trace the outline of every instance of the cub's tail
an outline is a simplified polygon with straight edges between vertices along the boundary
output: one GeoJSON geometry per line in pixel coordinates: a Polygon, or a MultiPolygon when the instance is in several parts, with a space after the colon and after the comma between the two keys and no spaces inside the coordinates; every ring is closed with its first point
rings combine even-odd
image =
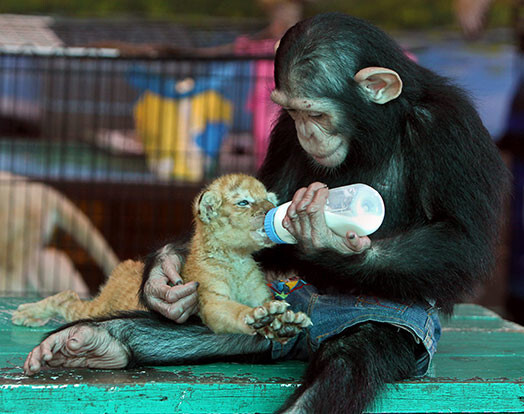
{"type": "Polygon", "coordinates": [[[141,310],[147,310],[139,303],[138,292],[141,281],[143,269],[143,263],[138,261],[131,260],[127,260],[117,265],[106,282],[100,289],[100,293],[91,301],[87,301],[79,300],[77,295],[74,299],[67,302],[62,306],[61,315],[68,321],[72,321],[80,319],[109,316],[122,311],[141,310]]]}
{"type": "Polygon", "coordinates": [[[76,292],[70,290],[64,291],[35,303],[21,304],[12,316],[13,324],[33,327],[45,325],[50,319],[59,316],[68,322],[72,322],[81,319],[101,317],[107,317],[124,311],[139,310],[147,310],[139,303],[138,294],[144,263],[131,260],[127,260],[117,265],[101,290],[98,296],[91,300],[81,300],[76,292]]]}

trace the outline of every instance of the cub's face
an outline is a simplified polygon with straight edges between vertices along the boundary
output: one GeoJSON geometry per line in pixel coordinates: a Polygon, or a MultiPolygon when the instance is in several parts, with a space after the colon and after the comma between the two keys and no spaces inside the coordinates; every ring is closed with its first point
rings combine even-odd
{"type": "Polygon", "coordinates": [[[242,174],[231,174],[219,178],[211,183],[197,199],[194,205],[195,216],[205,229],[210,230],[208,237],[213,236],[219,242],[228,246],[255,250],[274,244],[268,239],[263,227],[265,214],[279,203],[274,193],[268,192],[263,184],[253,177],[242,174]]]}

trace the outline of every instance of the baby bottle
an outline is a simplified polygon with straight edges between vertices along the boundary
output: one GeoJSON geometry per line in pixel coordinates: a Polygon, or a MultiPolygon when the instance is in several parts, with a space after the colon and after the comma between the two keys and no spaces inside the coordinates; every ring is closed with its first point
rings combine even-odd
{"type": "MultiPolygon", "coordinates": [[[[370,186],[359,183],[330,189],[324,212],[327,226],[335,233],[340,236],[345,237],[348,231],[353,231],[359,236],[366,236],[376,231],[383,222],[385,211],[383,200],[378,192],[370,186]]],[[[264,227],[269,239],[276,243],[286,243],[291,244],[296,243],[295,238],[281,225],[291,201],[269,210],[265,218],[264,227]]]]}

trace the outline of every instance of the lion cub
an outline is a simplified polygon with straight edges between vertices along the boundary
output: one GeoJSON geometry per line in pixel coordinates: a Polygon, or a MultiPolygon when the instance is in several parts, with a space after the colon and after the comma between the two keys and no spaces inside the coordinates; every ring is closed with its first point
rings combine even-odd
{"type": "MultiPolygon", "coordinates": [[[[184,282],[199,281],[199,315],[204,323],[216,333],[240,333],[253,334],[257,332],[267,337],[283,342],[312,323],[305,313],[295,313],[287,309],[288,304],[282,301],[274,300],[263,273],[252,256],[254,252],[272,244],[263,230],[264,215],[277,203],[276,195],[267,191],[263,184],[253,177],[242,174],[231,174],[216,179],[196,197],[193,206],[195,228],[188,257],[181,274],[184,282]]],[[[12,318],[14,324],[32,326],[43,325],[53,316],[60,315],[68,321],[111,314],[116,311],[134,309],[145,309],[139,304],[137,295],[144,263],[128,260],[117,266],[98,296],[91,301],[81,301],[74,292],[65,291],[36,303],[20,305],[12,318]]]]}

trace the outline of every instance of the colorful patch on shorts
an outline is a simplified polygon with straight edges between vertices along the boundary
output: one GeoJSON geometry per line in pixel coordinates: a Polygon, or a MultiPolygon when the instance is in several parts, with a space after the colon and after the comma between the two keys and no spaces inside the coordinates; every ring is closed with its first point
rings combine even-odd
{"type": "Polygon", "coordinates": [[[281,300],[285,300],[290,293],[301,288],[308,284],[298,277],[293,277],[288,279],[283,280],[279,280],[268,283],[268,287],[269,286],[273,292],[275,298],[281,300]]]}

